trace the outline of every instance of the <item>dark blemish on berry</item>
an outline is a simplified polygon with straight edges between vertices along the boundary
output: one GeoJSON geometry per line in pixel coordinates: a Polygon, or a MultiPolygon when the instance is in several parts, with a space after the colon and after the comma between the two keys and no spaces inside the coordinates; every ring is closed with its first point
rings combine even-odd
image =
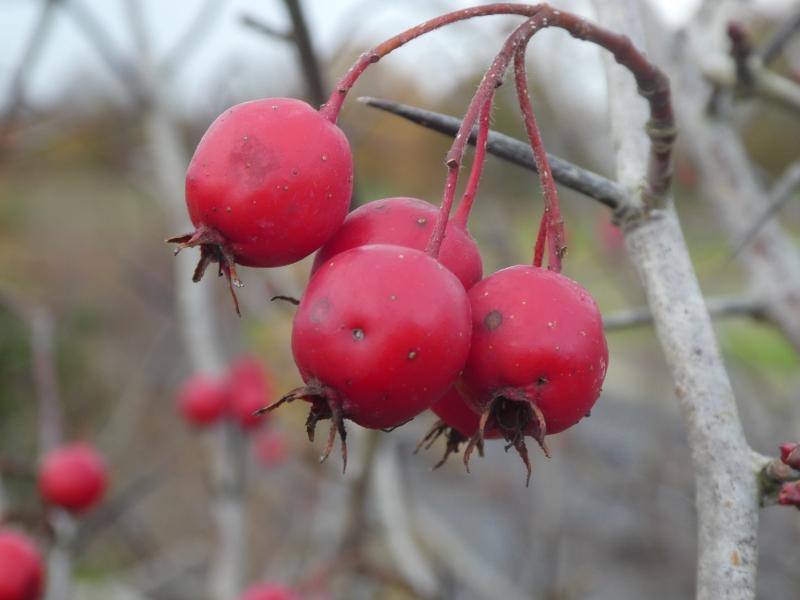
{"type": "Polygon", "coordinates": [[[492,310],[494,311],[489,312],[484,319],[484,324],[489,331],[492,331],[496,329],[501,325],[503,321],[503,317],[501,312],[497,310],[492,310]]]}
{"type": "Polygon", "coordinates": [[[295,176],[297,176],[299,173],[298,169],[293,169],[292,171],[292,175],[295,176]]]}
{"type": "Polygon", "coordinates": [[[542,386],[546,385],[550,381],[544,376],[539,376],[537,379],[537,386],[542,386]]]}
{"type": "Polygon", "coordinates": [[[352,335],[354,340],[358,341],[362,341],[364,339],[365,335],[363,330],[359,328],[354,328],[352,331],[352,335]]]}
{"type": "Polygon", "coordinates": [[[326,296],[317,300],[312,307],[310,316],[310,320],[314,323],[322,323],[327,319],[331,310],[331,305],[330,301],[326,296]]]}

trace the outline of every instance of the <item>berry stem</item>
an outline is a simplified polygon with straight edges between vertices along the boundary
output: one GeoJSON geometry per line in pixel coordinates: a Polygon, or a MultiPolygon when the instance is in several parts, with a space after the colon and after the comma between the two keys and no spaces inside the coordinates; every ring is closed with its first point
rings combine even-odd
{"type": "Polygon", "coordinates": [[[456,226],[466,229],[469,217],[476,195],[482,173],[486,155],[491,113],[494,96],[494,90],[485,102],[480,112],[478,133],[475,145],[475,152],[468,183],[453,220],[456,226]]]}
{"type": "Polygon", "coordinates": [[[557,189],[533,110],[528,88],[525,55],[526,46],[521,46],[516,52],[514,57],[515,79],[518,100],[544,194],[544,210],[537,240],[534,261],[535,266],[541,266],[540,243],[546,243],[548,251],[548,268],[556,272],[561,272],[561,260],[566,250],[564,229],[557,189]],[[544,229],[546,232],[542,241],[544,229]]]}
{"type": "Polygon", "coordinates": [[[547,222],[543,217],[540,221],[539,231],[538,232],[534,250],[534,255],[533,266],[538,267],[542,267],[544,255],[544,251],[547,234],[547,222]]]}
{"type": "Polygon", "coordinates": [[[320,114],[332,122],[336,122],[347,94],[367,68],[388,54],[416,38],[442,27],[459,21],[476,17],[503,14],[510,14],[531,17],[541,9],[544,5],[523,5],[512,3],[494,3],[455,11],[439,16],[407,30],[387,40],[361,55],[342,78],[338,82],[327,102],[320,109],[320,114]]]}
{"type": "Polygon", "coordinates": [[[496,88],[501,84],[513,56],[519,47],[524,47],[532,35],[547,23],[547,18],[542,19],[538,13],[513,30],[506,40],[503,46],[484,75],[478,88],[469,105],[453,142],[447,155],[446,163],[448,170],[442,203],[426,251],[432,258],[437,258],[444,238],[445,229],[455,196],[459,170],[470,133],[478,117],[478,113],[483,106],[493,95],[496,88]]]}

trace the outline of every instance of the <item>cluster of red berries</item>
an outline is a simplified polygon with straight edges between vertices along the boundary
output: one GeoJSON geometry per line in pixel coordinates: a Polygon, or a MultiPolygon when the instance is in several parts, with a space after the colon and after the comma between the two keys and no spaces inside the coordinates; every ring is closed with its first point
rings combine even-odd
{"type": "Polygon", "coordinates": [[[250,432],[263,423],[263,419],[253,414],[271,399],[273,393],[271,377],[255,358],[245,357],[231,363],[224,375],[219,379],[207,374],[195,374],[184,382],[178,393],[178,408],[185,421],[192,426],[198,428],[206,428],[218,424],[224,419],[232,419],[243,431],[250,432]]]}
{"type": "Polygon", "coordinates": [[[448,454],[466,440],[465,460],[489,438],[501,438],[518,451],[530,471],[525,437],[533,437],[546,452],[545,435],[566,430],[588,414],[599,395],[607,367],[608,352],[599,309],[588,292],[559,272],[565,245],[557,194],[530,103],[525,79],[524,48],[536,29],[547,26],[550,13],[541,7],[504,4],[451,12],[394,37],[361,56],[340,81],[330,99],[319,111],[295,98],[270,98],[243,103],[227,110],[214,121],[199,143],[186,174],[186,203],[195,231],[170,240],[179,249],[198,246],[202,254],[193,278],[198,280],[212,262],[227,279],[234,299],[239,280],[235,266],[268,267],[290,264],[317,251],[310,280],[296,311],[292,333],[292,352],[304,383],[261,412],[301,398],[311,404],[306,428],[311,438],[318,420],[332,420],[326,458],[338,432],[346,465],[345,419],[371,429],[393,429],[431,408],[441,419],[426,440],[446,434],[448,454]],[[458,20],[497,12],[526,15],[529,19],[512,32],[481,82],[447,158],[448,175],[441,209],[415,198],[397,197],[373,201],[349,213],[354,167],[348,140],[336,123],[345,95],[368,66],[411,39],[458,20]],[[480,252],[466,225],[480,178],[494,92],[513,58],[521,109],[543,184],[545,207],[532,264],[509,267],[483,278],[480,252]],[[466,191],[455,217],[449,218],[465,146],[473,124],[479,124],[475,158],[466,191]]]}
{"type": "MultiPolygon", "coordinates": [[[[426,251],[439,214],[435,207],[419,199],[398,197],[373,201],[346,215],[352,188],[352,157],[342,130],[302,101],[282,98],[253,101],[230,108],[212,124],[198,146],[187,172],[186,199],[196,232],[175,240],[182,247],[199,245],[202,253],[197,275],[212,261],[236,285],[235,263],[259,267],[289,264],[318,249],[309,284],[297,308],[292,335],[292,351],[305,385],[284,396],[269,408],[300,398],[312,404],[307,427],[311,433],[319,419],[332,419],[332,430],[345,439],[344,418],[369,428],[392,429],[432,407],[449,429],[450,448],[463,438],[480,448],[483,438],[504,438],[527,460],[524,437],[533,436],[544,448],[544,436],[571,427],[590,411],[600,392],[607,365],[607,350],[600,313],[591,296],[574,281],[542,267],[517,265],[483,278],[479,249],[462,222],[449,220],[438,257],[426,251]]],[[[183,396],[184,413],[194,422],[205,423],[218,419],[227,406],[221,386],[205,379],[194,381],[183,396]]],[[[257,405],[248,403],[240,418],[248,418],[257,405]]]]}
{"type": "Polygon", "coordinates": [[[271,376],[256,358],[243,357],[231,363],[221,378],[201,373],[193,375],[184,382],[177,394],[178,408],[185,422],[196,429],[206,429],[217,425],[227,419],[236,424],[246,434],[256,434],[253,448],[257,459],[266,467],[276,466],[285,460],[290,450],[289,444],[284,434],[276,429],[262,427],[267,419],[255,413],[272,400],[274,384],[271,376]]]}

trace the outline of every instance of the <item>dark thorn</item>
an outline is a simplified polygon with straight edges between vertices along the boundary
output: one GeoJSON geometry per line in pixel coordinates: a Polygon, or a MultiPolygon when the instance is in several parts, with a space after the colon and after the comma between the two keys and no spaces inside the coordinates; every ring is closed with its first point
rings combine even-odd
{"type": "Polygon", "coordinates": [[[300,304],[300,301],[294,297],[281,295],[277,295],[270,298],[270,301],[273,302],[277,300],[285,301],[297,306],[300,304]]]}
{"type": "Polygon", "coordinates": [[[430,449],[439,437],[445,433],[448,428],[445,422],[441,420],[437,420],[420,441],[413,452],[413,454],[417,454],[423,447],[426,450],[430,449]]]}
{"type": "Polygon", "coordinates": [[[529,487],[532,471],[532,467],[526,445],[524,440],[524,436],[520,436],[514,444],[514,447],[517,451],[526,467],[527,472],[526,481],[526,488],[529,487]]]}

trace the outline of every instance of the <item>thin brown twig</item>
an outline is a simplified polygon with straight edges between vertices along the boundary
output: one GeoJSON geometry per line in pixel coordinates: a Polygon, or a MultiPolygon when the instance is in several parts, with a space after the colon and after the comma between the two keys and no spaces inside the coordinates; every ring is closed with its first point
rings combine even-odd
{"type": "Polygon", "coordinates": [[[320,106],[325,102],[326,96],[324,80],[312,39],[310,35],[301,0],[283,0],[291,20],[293,32],[292,40],[297,51],[299,63],[306,83],[309,100],[316,106],[320,106]]]}
{"type": "Polygon", "coordinates": [[[22,57],[15,70],[11,80],[8,96],[9,100],[0,118],[0,140],[4,139],[8,130],[12,125],[16,117],[25,104],[25,88],[27,80],[32,75],[34,67],[48,40],[55,12],[55,8],[58,0],[43,0],[41,11],[28,41],[22,53],[22,57]]]}

